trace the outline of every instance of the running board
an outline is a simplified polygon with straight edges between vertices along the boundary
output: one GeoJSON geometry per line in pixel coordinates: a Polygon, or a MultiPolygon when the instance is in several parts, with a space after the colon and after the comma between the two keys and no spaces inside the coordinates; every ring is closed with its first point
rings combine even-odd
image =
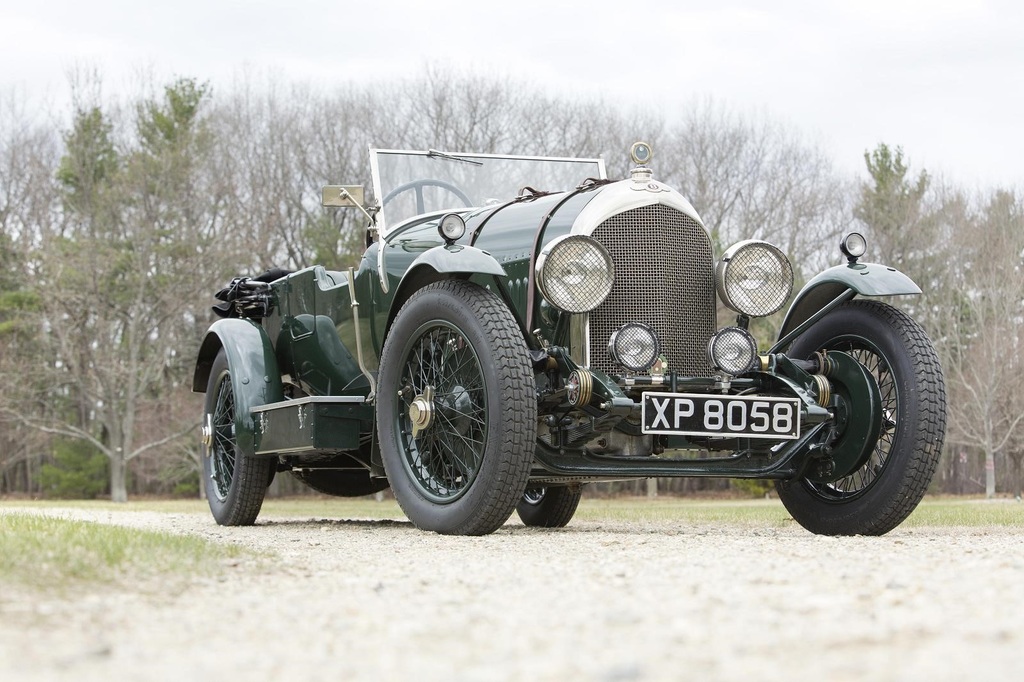
{"type": "Polygon", "coordinates": [[[254,425],[256,455],[292,455],[325,454],[359,449],[360,433],[364,430],[368,432],[372,428],[373,408],[362,396],[309,396],[301,398],[261,405],[251,409],[254,425]]]}

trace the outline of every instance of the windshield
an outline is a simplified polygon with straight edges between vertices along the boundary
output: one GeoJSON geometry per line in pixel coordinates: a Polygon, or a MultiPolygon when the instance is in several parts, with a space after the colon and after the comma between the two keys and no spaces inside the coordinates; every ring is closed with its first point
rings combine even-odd
{"type": "Polygon", "coordinates": [[[377,220],[382,233],[405,220],[424,213],[502,203],[515,197],[523,187],[528,186],[540,191],[564,191],[574,188],[588,178],[606,178],[603,160],[509,156],[437,152],[382,150],[370,149],[374,193],[383,206],[377,220]]]}

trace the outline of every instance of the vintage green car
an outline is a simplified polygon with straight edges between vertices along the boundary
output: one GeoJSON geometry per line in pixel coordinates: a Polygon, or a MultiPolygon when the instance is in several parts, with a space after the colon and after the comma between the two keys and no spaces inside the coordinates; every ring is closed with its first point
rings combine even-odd
{"type": "Polygon", "coordinates": [[[275,473],[288,471],[317,491],[340,496],[363,496],[388,488],[417,527],[449,534],[487,534],[504,524],[515,509],[526,526],[561,527],[571,520],[587,482],[657,477],[695,476],[770,479],[792,517],[813,533],[882,535],[904,521],[924,495],[940,456],[945,430],[945,392],[940,364],[925,331],[902,310],[867,298],[920,293],[919,286],[891,267],[860,261],[868,246],[861,234],[849,233],[839,246],[848,261],[812,277],[790,304],[774,344],[761,346],[750,331],[750,321],[780,311],[791,297],[795,275],[786,254],[768,242],[747,239],[730,247],[718,258],[700,216],[681,194],[653,178],[650,146],[637,142],[630,152],[635,166],[625,180],[607,180],[603,160],[370,149],[374,202],[357,186],[325,186],[323,205],[353,207],[367,218],[366,251],[358,268],[342,272],[317,267],[236,279],[218,295],[220,319],[211,326],[199,350],[192,389],[206,393],[202,430],[206,491],[215,520],[224,525],[253,524],[275,473]],[[734,324],[718,328],[718,303],[736,313],[734,324]]]}

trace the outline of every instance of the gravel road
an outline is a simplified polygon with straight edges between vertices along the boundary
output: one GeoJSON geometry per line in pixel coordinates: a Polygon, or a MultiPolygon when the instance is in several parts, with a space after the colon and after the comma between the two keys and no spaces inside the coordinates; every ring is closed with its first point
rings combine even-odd
{"type": "Polygon", "coordinates": [[[417,680],[803,680],[1024,680],[1024,528],[907,528],[880,538],[831,538],[814,536],[797,527],[675,526],[666,522],[642,523],[576,521],[558,532],[529,529],[511,522],[493,535],[478,538],[446,537],[418,531],[405,522],[263,519],[252,528],[220,528],[206,515],[74,510],[46,512],[105,522],[186,533],[276,553],[274,562],[242,560],[218,578],[201,576],[164,589],[151,585],[138,592],[83,594],[64,602],[11,593],[0,598],[0,680],[30,680],[417,680]]]}

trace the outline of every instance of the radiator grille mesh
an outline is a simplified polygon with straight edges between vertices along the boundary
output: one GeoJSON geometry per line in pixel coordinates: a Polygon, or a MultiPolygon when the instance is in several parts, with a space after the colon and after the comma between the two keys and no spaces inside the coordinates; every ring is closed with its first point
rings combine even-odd
{"type": "Polygon", "coordinates": [[[716,313],[712,247],[706,232],[695,220],[672,208],[658,204],[626,211],[610,218],[597,227],[592,236],[608,250],[615,265],[615,281],[611,292],[603,304],[590,313],[590,366],[608,374],[623,374],[623,369],[612,362],[607,350],[608,340],[612,332],[627,322],[642,322],[653,329],[661,342],[662,353],[667,357],[670,369],[688,376],[708,377],[714,373],[706,358],[707,343],[715,331],[716,313]]]}

